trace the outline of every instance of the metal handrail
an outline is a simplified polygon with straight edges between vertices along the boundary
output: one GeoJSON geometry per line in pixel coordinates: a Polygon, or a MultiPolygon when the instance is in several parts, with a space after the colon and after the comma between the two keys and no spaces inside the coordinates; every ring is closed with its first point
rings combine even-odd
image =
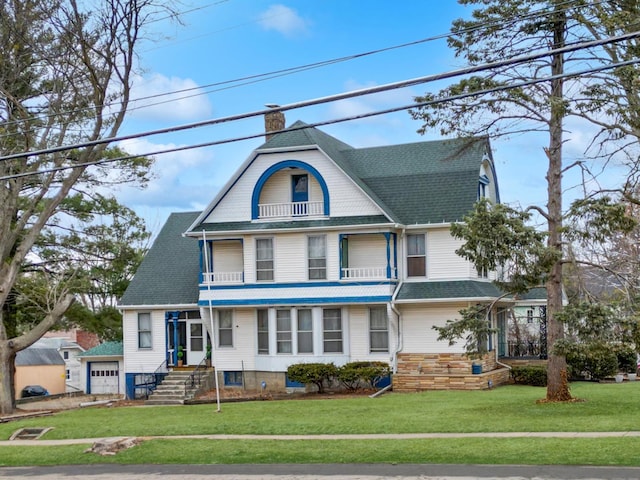
{"type": "Polygon", "coordinates": [[[207,364],[207,359],[203,359],[196,367],[188,378],[184,381],[184,393],[185,399],[187,395],[188,390],[196,387],[200,387],[202,383],[202,377],[206,376],[207,364]]]}

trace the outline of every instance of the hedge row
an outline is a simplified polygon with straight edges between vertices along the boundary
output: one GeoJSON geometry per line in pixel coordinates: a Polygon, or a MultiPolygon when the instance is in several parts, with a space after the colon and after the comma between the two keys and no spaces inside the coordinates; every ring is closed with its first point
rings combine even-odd
{"type": "Polygon", "coordinates": [[[547,372],[545,367],[539,366],[516,366],[511,369],[510,373],[512,378],[516,384],[530,385],[535,386],[547,386],[547,372]]]}
{"type": "Polygon", "coordinates": [[[350,362],[341,367],[337,367],[332,363],[306,363],[294,364],[288,367],[287,375],[290,380],[308,385],[316,385],[318,393],[323,393],[326,387],[338,383],[348,390],[353,391],[363,388],[375,388],[378,382],[390,374],[390,368],[388,364],[384,362],[350,362]]]}

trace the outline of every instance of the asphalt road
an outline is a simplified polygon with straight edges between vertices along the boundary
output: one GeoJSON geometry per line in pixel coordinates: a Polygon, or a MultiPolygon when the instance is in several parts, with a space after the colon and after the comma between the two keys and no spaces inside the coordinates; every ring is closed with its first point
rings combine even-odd
{"type": "Polygon", "coordinates": [[[358,464],[354,465],[335,464],[307,465],[97,465],[42,467],[16,467],[0,468],[0,479],[7,480],[107,480],[113,479],[122,480],[201,480],[205,478],[215,480],[380,480],[384,479],[403,480],[470,480],[474,479],[543,480],[605,480],[640,479],[640,468],[615,467],[475,465],[422,465],[358,464]]]}

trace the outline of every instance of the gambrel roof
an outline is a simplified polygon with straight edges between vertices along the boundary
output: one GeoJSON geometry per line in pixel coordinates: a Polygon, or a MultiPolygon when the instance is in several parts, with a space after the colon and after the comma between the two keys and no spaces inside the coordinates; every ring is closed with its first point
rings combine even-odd
{"type": "Polygon", "coordinates": [[[482,161],[491,156],[488,138],[484,137],[461,138],[366,148],[354,148],[327,134],[298,120],[286,131],[274,135],[255,152],[264,152],[275,149],[316,146],[324,152],[357,184],[377,203],[394,222],[406,225],[459,222],[471,210],[477,198],[477,189],[482,161]]]}

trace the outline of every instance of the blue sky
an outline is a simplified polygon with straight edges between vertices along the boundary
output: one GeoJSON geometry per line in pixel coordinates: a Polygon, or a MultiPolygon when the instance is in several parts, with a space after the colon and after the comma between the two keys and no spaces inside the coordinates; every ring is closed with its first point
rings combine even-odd
{"type": "MultiPolygon", "coordinates": [[[[392,2],[379,0],[325,0],[321,1],[289,0],[280,3],[258,0],[228,0],[224,1],[193,1],[182,5],[184,26],[165,21],[152,24],[149,39],[139,48],[141,73],[135,80],[133,98],[186,89],[197,89],[178,95],[191,97],[167,102],[165,97],[134,103],[121,133],[134,133],[260,110],[268,103],[286,104],[452,70],[465,66],[463,60],[454,58],[444,39],[419,44],[241,86],[208,85],[413,42],[448,32],[453,19],[469,16],[470,11],[453,0],[421,0],[392,2]],[[161,101],[165,103],[143,107],[161,101]]],[[[117,193],[118,198],[146,219],[149,228],[156,234],[170,212],[203,209],[236,169],[263,140],[256,139],[230,144],[158,156],[153,171],[155,178],[145,190],[125,188],[117,193]]],[[[502,202],[544,205],[546,196],[544,136],[522,135],[492,141],[502,202]]],[[[402,112],[323,127],[324,131],[355,147],[405,143],[441,138],[435,133],[423,136],[416,133],[421,124],[402,112]]],[[[412,103],[414,96],[442,88],[445,83],[435,83],[286,112],[287,126],[297,120],[313,123],[412,103]]],[[[124,142],[123,147],[131,153],[144,153],[174,146],[194,144],[262,132],[264,127],[262,117],[124,142]]],[[[588,139],[586,132],[576,127],[567,136],[565,161],[569,163],[579,157],[588,139]]],[[[565,183],[569,187],[576,179],[569,178],[565,183]]]]}

